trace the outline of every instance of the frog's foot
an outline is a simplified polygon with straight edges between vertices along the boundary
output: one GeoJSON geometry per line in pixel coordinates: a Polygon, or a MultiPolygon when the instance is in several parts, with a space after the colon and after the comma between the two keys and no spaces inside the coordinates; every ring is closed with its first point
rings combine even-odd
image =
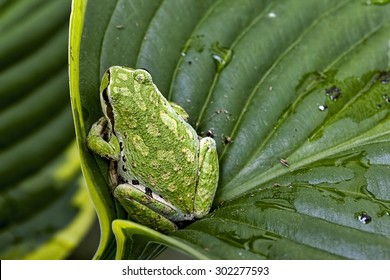
{"type": "Polygon", "coordinates": [[[196,191],[194,207],[194,214],[196,218],[201,218],[209,213],[215,194],[218,185],[219,173],[219,168],[218,157],[216,149],[216,145],[214,139],[209,137],[205,137],[200,140],[199,161],[199,180],[198,185],[196,191]]]}
{"type": "Polygon", "coordinates": [[[164,233],[169,233],[177,230],[177,225],[166,217],[172,217],[173,221],[179,214],[176,208],[165,201],[156,194],[152,193],[150,189],[146,188],[144,192],[141,187],[130,184],[120,184],[115,188],[114,193],[115,198],[118,199],[121,204],[129,214],[130,218],[143,225],[164,233]]]}
{"type": "Polygon", "coordinates": [[[107,120],[103,117],[96,121],[92,126],[87,137],[87,144],[90,150],[99,155],[110,160],[119,160],[120,150],[120,146],[117,137],[110,132],[108,132],[107,125],[107,120]]]}

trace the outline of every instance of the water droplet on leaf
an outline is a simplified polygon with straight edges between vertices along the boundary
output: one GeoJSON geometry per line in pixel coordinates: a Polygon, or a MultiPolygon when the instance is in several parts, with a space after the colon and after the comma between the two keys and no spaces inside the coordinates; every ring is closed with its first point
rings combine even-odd
{"type": "Polygon", "coordinates": [[[321,105],[318,107],[320,111],[325,111],[328,107],[325,105],[321,105]]]}
{"type": "Polygon", "coordinates": [[[371,216],[370,216],[364,211],[358,213],[356,213],[355,216],[361,223],[366,224],[370,223],[372,220],[371,216]]]}
{"type": "Polygon", "coordinates": [[[221,47],[218,42],[217,42],[213,44],[211,48],[212,57],[217,67],[217,71],[220,72],[223,68],[227,66],[227,65],[230,61],[232,56],[232,50],[225,48],[221,47]]]}
{"type": "Polygon", "coordinates": [[[275,12],[269,12],[268,15],[269,18],[276,18],[277,16],[275,12]]]}

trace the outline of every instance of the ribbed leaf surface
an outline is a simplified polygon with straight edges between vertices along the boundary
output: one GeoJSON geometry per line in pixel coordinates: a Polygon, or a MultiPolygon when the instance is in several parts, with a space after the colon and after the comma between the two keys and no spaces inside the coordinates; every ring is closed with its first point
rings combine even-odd
{"type": "Polygon", "coordinates": [[[67,72],[67,51],[68,21],[70,10],[70,1],[15,0],[3,2],[0,5],[0,178],[0,259],[60,259],[69,255],[90,227],[94,217],[94,211],[87,194],[82,178],[72,122],[67,72]]]}
{"type": "MultiPolygon", "coordinates": [[[[81,26],[73,34],[76,43],[72,44],[75,69],[71,80],[76,81],[73,92],[76,106],[79,142],[85,157],[84,169],[101,218],[103,232],[108,232],[100,248],[102,255],[112,251],[111,221],[116,218],[126,219],[126,215],[113,199],[106,184],[107,162],[91,154],[85,146],[85,136],[91,126],[102,114],[99,103],[98,89],[102,73],[113,64],[148,69],[163,95],[184,107],[190,116],[189,121],[200,135],[212,135],[217,143],[220,162],[220,181],[212,214],[173,234],[170,242],[162,241],[156,242],[173,246],[195,257],[231,259],[331,259],[346,258],[359,259],[390,258],[390,152],[389,148],[390,70],[390,5],[376,1],[335,0],[267,1],[250,0],[236,1],[123,1],[113,1],[77,1],[74,18],[81,26]]],[[[145,241],[128,246],[135,232],[156,243],[155,236],[146,230],[135,229],[133,224],[117,220],[114,227],[119,243],[131,252],[120,248],[117,257],[131,258],[146,257],[138,247],[147,248],[145,241]]]]}

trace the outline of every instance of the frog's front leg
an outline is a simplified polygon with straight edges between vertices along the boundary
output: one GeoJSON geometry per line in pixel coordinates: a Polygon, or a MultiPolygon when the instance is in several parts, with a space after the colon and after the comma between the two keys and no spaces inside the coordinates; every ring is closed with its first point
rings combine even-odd
{"type": "Polygon", "coordinates": [[[209,137],[205,137],[200,140],[199,157],[199,179],[195,196],[194,209],[195,207],[194,214],[196,218],[201,218],[209,213],[213,200],[218,185],[219,173],[219,168],[218,157],[216,149],[216,145],[214,139],[209,137]]]}
{"type": "Polygon", "coordinates": [[[174,221],[180,214],[176,208],[168,203],[162,198],[147,188],[143,191],[143,188],[129,183],[127,184],[121,184],[116,187],[114,191],[114,195],[125,209],[132,219],[141,224],[164,233],[168,233],[177,230],[177,225],[165,217],[169,217],[174,221]]]}
{"type": "Polygon", "coordinates": [[[87,144],[90,150],[99,155],[110,160],[118,160],[120,153],[120,146],[118,140],[116,136],[112,134],[111,130],[107,128],[108,124],[106,119],[103,117],[96,121],[92,126],[87,137],[87,144]]]}

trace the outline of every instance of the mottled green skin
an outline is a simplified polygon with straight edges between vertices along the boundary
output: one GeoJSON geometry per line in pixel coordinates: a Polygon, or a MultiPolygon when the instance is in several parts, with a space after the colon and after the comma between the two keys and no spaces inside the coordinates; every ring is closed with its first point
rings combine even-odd
{"type": "Polygon", "coordinates": [[[101,100],[104,117],[94,124],[88,137],[88,144],[91,150],[117,163],[112,181],[120,186],[113,186],[114,194],[129,213],[139,222],[148,225],[158,223],[162,225],[154,228],[164,231],[171,231],[169,221],[177,221],[190,220],[195,217],[200,218],[209,212],[218,182],[218,161],[214,139],[207,137],[200,140],[195,131],[183,118],[186,114],[184,110],[177,105],[172,106],[161,94],[155,86],[149,73],[143,70],[136,70],[124,67],[114,66],[107,71],[102,80],[101,89],[101,100]]]}
{"type": "Polygon", "coordinates": [[[177,115],[166,100],[157,90],[148,73],[144,71],[137,75],[143,79],[139,84],[137,80],[121,79],[122,72],[125,78],[129,74],[124,72],[128,69],[118,68],[110,68],[110,84],[107,89],[112,102],[112,109],[115,120],[119,117],[124,120],[114,124],[114,130],[119,142],[123,142],[123,149],[128,156],[125,162],[119,160],[118,173],[124,180],[138,179],[141,184],[148,186],[157,193],[164,193],[164,198],[186,213],[193,213],[193,195],[195,191],[197,179],[198,147],[197,135],[193,128],[177,115]],[[117,106],[123,99],[124,94],[128,99],[128,106],[116,111],[117,106]],[[182,195],[177,198],[176,191],[181,191],[182,195]],[[123,172],[123,165],[128,172],[123,172]]]}

